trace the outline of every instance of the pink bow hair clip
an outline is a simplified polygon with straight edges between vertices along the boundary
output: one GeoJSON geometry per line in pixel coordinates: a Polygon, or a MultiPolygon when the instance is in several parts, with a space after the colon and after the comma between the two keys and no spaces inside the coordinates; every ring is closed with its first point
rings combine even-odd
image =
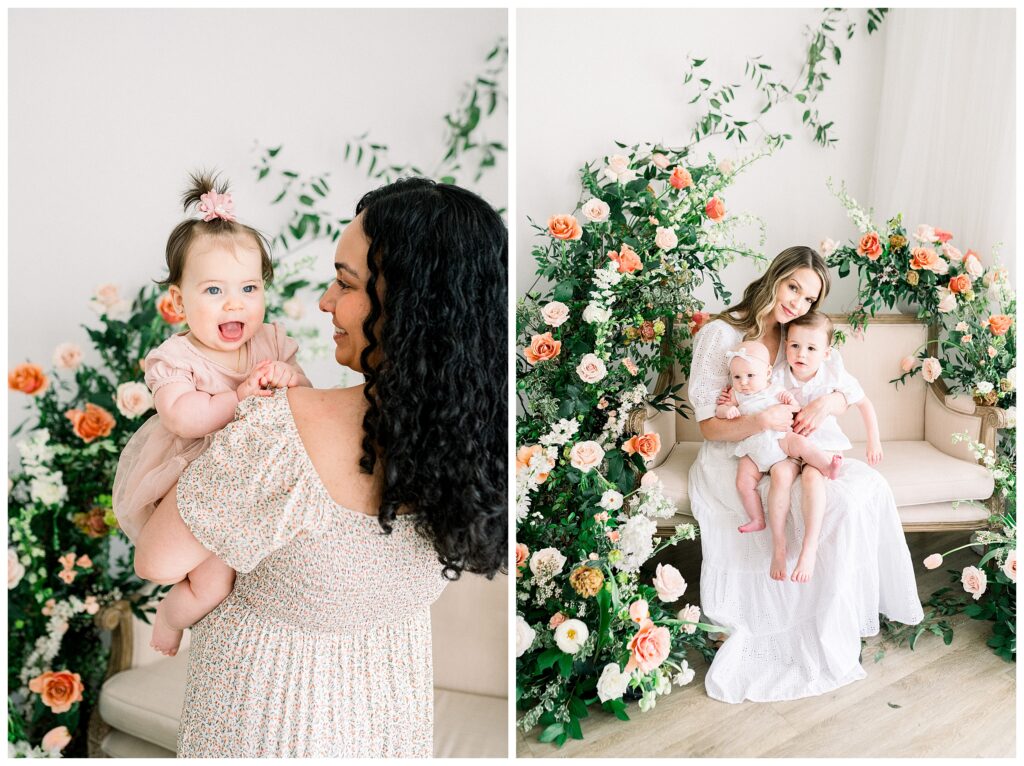
{"type": "Polygon", "coordinates": [[[230,193],[220,194],[212,190],[202,195],[201,194],[199,209],[201,213],[205,214],[204,221],[208,222],[216,218],[220,218],[227,221],[235,221],[236,219],[233,213],[233,200],[230,193]]]}

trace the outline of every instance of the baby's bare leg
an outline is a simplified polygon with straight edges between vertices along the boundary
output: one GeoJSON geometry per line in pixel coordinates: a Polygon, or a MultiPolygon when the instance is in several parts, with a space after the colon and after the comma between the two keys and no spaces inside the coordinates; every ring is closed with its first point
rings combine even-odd
{"type": "Polygon", "coordinates": [[[773,551],[770,567],[770,578],[777,580],[784,580],[786,576],[786,554],[785,523],[790,510],[791,489],[799,470],[799,464],[787,459],[774,464],[770,470],[771,478],[768,499],[768,521],[772,535],[773,551]]]}
{"type": "Polygon", "coordinates": [[[801,551],[795,568],[790,580],[802,583],[808,582],[812,577],[816,560],[816,555],[821,529],[826,499],[823,476],[816,468],[806,465],[801,475],[803,498],[802,507],[804,523],[804,535],[801,551]]]}
{"type": "Polygon", "coordinates": [[[763,508],[757,488],[763,474],[749,456],[745,456],[740,459],[737,470],[736,487],[741,499],[745,511],[750,521],[738,528],[741,533],[763,530],[766,526],[763,508]]]}
{"type": "Polygon", "coordinates": [[[236,572],[218,558],[212,555],[188,574],[186,578],[176,584],[158,606],[154,624],[153,637],[150,645],[162,653],[173,656],[179,648],[183,630],[193,625],[210,612],[231,592],[236,572]]]}
{"type": "Polygon", "coordinates": [[[830,479],[835,479],[840,471],[843,459],[841,455],[828,453],[818,447],[805,437],[794,433],[789,433],[780,440],[780,444],[785,453],[791,457],[801,458],[806,464],[815,468],[824,476],[830,479]]]}

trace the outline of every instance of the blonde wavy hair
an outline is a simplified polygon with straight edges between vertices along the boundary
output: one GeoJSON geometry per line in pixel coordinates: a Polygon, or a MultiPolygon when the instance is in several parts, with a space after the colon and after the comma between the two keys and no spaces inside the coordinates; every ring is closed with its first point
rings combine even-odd
{"type": "Polygon", "coordinates": [[[774,308],[779,285],[799,269],[812,268],[821,280],[822,288],[810,311],[815,311],[828,294],[830,287],[830,278],[825,261],[814,249],[804,246],[796,246],[785,249],[775,257],[764,275],[748,285],[739,303],[722,311],[712,318],[721,319],[731,326],[744,332],[746,338],[756,340],[763,336],[767,317],[771,314],[774,308]]]}

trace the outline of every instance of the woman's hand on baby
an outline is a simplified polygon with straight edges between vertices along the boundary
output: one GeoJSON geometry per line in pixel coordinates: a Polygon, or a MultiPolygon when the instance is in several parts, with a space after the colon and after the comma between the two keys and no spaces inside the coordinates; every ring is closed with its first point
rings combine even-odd
{"type": "Polygon", "coordinates": [[[883,450],[880,441],[875,441],[873,442],[869,442],[866,454],[868,464],[873,466],[878,464],[883,459],[883,450]]]}
{"type": "Polygon", "coordinates": [[[271,396],[273,391],[265,390],[261,387],[261,378],[265,373],[269,362],[265,361],[257,364],[249,376],[236,390],[239,401],[242,401],[250,396],[271,396]]]}
{"type": "Polygon", "coordinates": [[[280,361],[268,361],[260,378],[260,384],[271,389],[289,387],[293,387],[299,385],[301,379],[297,371],[292,366],[280,361]]]}
{"type": "Polygon", "coordinates": [[[808,436],[818,429],[831,412],[825,396],[812,401],[798,411],[793,421],[792,430],[797,434],[808,436]]]}
{"type": "Polygon", "coordinates": [[[732,391],[731,387],[727,386],[721,391],[716,403],[717,406],[733,404],[732,391]]]}
{"type": "Polygon", "coordinates": [[[795,405],[784,404],[780,404],[767,408],[756,415],[761,430],[780,431],[790,431],[792,424],[795,405]]]}

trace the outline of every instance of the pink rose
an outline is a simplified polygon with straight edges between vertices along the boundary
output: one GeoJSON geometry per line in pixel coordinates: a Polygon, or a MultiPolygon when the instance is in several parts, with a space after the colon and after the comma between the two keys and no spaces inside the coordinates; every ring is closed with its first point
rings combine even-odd
{"type": "Polygon", "coordinates": [[[676,247],[678,243],[678,237],[672,229],[662,227],[658,227],[656,232],[655,243],[661,250],[670,250],[676,247]]]}
{"type": "Polygon", "coordinates": [[[74,370],[80,365],[82,358],[82,351],[76,344],[70,343],[62,343],[57,346],[54,352],[52,361],[55,367],[67,370],[74,370]]]}
{"type": "Polygon", "coordinates": [[[901,361],[901,369],[904,373],[909,372],[915,367],[917,362],[916,358],[911,356],[906,356],[901,361]]]}
{"type": "Polygon", "coordinates": [[[923,562],[925,568],[930,570],[935,569],[942,564],[943,558],[941,554],[934,553],[928,556],[923,562]]]}
{"type": "Polygon", "coordinates": [[[988,346],[987,351],[988,355],[990,358],[994,358],[998,355],[998,351],[993,347],[992,346],[988,346]]]}
{"type": "Polygon", "coordinates": [[[938,241],[944,244],[953,238],[953,234],[952,233],[938,228],[934,228],[934,233],[938,241]]]}
{"type": "Polygon", "coordinates": [[[978,600],[985,591],[987,587],[987,578],[985,573],[981,570],[974,566],[970,566],[963,569],[961,580],[964,590],[972,595],[974,600],[978,600]]]}
{"type": "Polygon", "coordinates": [[[122,415],[131,419],[137,418],[149,411],[154,405],[153,398],[148,388],[144,383],[136,382],[128,382],[118,386],[116,394],[116,406],[122,415]]]}
{"type": "Polygon", "coordinates": [[[633,637],[628,644],[631,654],[625,669],[625,673],[631,673],[634,669],[639,668],[645,673],[652,671],[661,665],[667,657],[670,649],[670,634],[668,628],[661,626],[657,626],[649,619],[642,623],[638,631],[633,637]]]}
{"type": "Polygon", "coordinates": [[[604,457],[604,451],[600,445],[594,441],[583,441],[575,444],[570,451],[570,464],[582,472],[586,473],[600,465],[604,457]]]}
{"type": "Polygon", "coordinates": [[[54,607],[56,606],[56,602],[54,598],[51,598],[46,601],[41,609],[41,614],[45,616],[52,616],[54,607]]]}
{"type": "Polygon", "coordinates": [[[661,153],[653,153],[651,159],[652,163],[658,168],[663,170],[666,169],[669,163],[667,156],[661,153]]]}
{"type": "Polygon", "coordinates": [[[556,628],[566,621],[567,617],[561,612],[559,611],[553,614],[549,620],[549,628],[554,629],[556,628]]]}
{"type": "Polygon", "coordinates": [[[1016,549],[1011,549],[1008,553],[1005,561],[1001,568],[1003,572],[1012,582],[1016,583],[1016,549]]]}
{"type": "Polygon", "coordinates": [[[968,251],[968,254],[964,256],[962,266],[972,278],[976,279],[982,276],[984,272],[984,268],[980,260],[973,251],[968,251]]]}
{"type": "Polygon", "coordinates": [[[683,625],[683,632],[690,634],[694,634],[697,629],[696,623],[699,622],[701,613],[699,606],[687,604],[683,609],[678,612],[677,617],[680,620],[690,624],[683,625]]]}
{"type": "Polygon", "coordinates": [[[717,167],[720,173],[724,175],[728,175],[734,172],[734,165],[732,161],[725,159],[720,162],[717,167]]]}
{"type": "Polygon", "coordinates": [[[84,569],[92,568],[93,563],[88,555],[83,555],[78,557],[77,562],[76,560],[75,565],[84,569]]]}
{"type": "Polygon", "coordinates": [[[914,236],[919,242],[933,243],[938,241],[934,227],[924,224],[918,226],[914,236]]]}
{"type": "Polygon", "coordinates": [[[541,310],[542,317],[546,324],[552,327],[560,327],[569,317],[569,309],[564,303],[557,301],[552,301],[545,305],[541,310]]]}
{"type": "Polygon", "coordinates": [[[649,616],[649,606],[646,600],[640,599],[630,604],[628,610],[631,620],[638,624],[643,623],[649,616]]]}
{"type": "Polygon", "coordinates": [[[592,198],[583,205],[581,209],[584,216],[591,222],[602,222],[608,219],[610,212],[610,206],[605,202],[596,198],[592,198]]]}
{"type": "Polygon", "coordinates": [[[84,600],[84,607],[86,612],[91,615],[97,614],[100,608],[98,601],[94,595],[89,595],[84,600]]]}
{"type": "Polygon", "coordinates": [[[607,530],[605,534],[608,540],[613,543],[617,543],[620,538],[620,534],[618,530],[607,530]]]}
{"type": "Polygon", "coordinates": [[[606,522],[610,517],[608,511],[604,511],[594,514],[593,518],[595,522],[602,523],[606,522]]]}
{"type": "Polygon", "coordinates": [[[963,260],[963,255],[959,249],[945,242],[942,247],[944,255],[952,262],[959,262],[963,260]]]}
{"type": "Polygon", "coordinates": [[[678,570],[671,565],[658,564],[655,576],[652,583],[657,591],[659,599],[664,602],[672,602],[681,597],[687,588],[687,583],[678,570]]]}
{"type": "Polygon", "coordinates": [[[629,159],[622,155],[614,155],[609,158],[607,167],[603,171],[604,175],[612,180],[622,183],[627,183],[635,178],[636,173],[629,168],[629,159]]]}
{"type": "Polygon", "coordinates": [[[119,289],[118,285],[110,283],[99,285],[96,289],[93,300],[105,307],[110,308],[120,301],[119,289]]]}
{"type": "Polygon", "coordinates": [[[598,382],[604,378],[607,374],[607,370],[603,361],[593,353],[589,353],[584,355],[576,369],[578,375],[584,382],[593,384],[598,382]]]}
{"type": "Polygon", "coordinates": [[[944,313],[949,313],[956,309],[957,305],[956,295],[946,288],[938,288],[937,293],[939,297],[938,311],[944,313]]]}
{"type": "Polygon", "coordinates": [[[941,375],[942,369],[941,364],[937,358],[929,357],[922,362],[922,376],[926,382],[932,383],[941,375]]]}
{"type": "Polygon", "coordinates": [[[630,358],[628,357],[622,360],[623,365],[625,366],[627,370],[632,376],[636,376],[639,372],[639,370],[635,362],[630,358]]]}
{"type": "Polygon", "coordinates": [[[48,753],[56,751],[61,751],[71,742],[71,736],[66,726],[59,726],[48,731],[44,736],[41,743],[42,750],[48,753]]]}

